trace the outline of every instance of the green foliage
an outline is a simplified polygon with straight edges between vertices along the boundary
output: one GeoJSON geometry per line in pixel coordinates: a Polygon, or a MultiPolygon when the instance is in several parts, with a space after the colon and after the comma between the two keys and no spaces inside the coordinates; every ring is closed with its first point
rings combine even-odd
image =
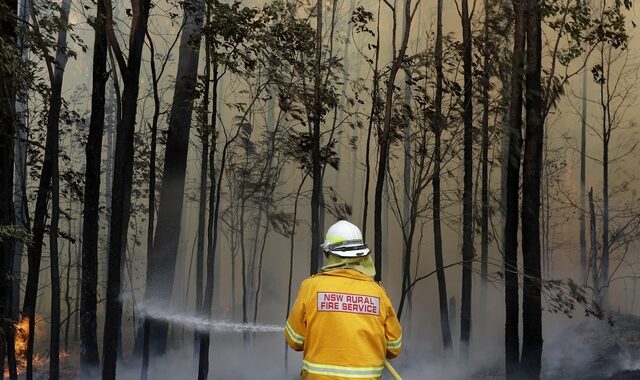
{"type": "Polygon", "coordinates": [[[293,214],[281,211],[274,211],[267,215],[269,223],[272,227],[275,232],[281,235],[286,237],[290,237],[292,233],[293,221],[293,214]]]}
{"type": "Polygon", "coordinates": [[[548,311],[552,313],[561,313],[572,319],[576,306],[581,305],[584,310],[585,316],[592,316],[600,319],[604,319],[604,313],[598,304],[591,302],[587,296],[585,288],[577,284],[570,278],[563,280],[544,280],[542,283],[542,292],[545,298],[548,311]]]}
{"type": "Polygon", "coordinates": [[[230,4],[214,1],[211,6],[212,16],[211,23],[207,24],[203,32],[209,36],[212,47],[214,61],[234,73],[247,75],[258,69],[279,64],[295,64],[297,57],[301,54],[312,54],[314,46],[313,42],[314,32],[308,23],[295,17],[295,9],[293,5],[283,1],[278,0],[268,4],[262,9],[254,7],[243,6],[241,1],[236,1],[230,4]]]}
{"type": "Polygon", "coordinates": [[[7,41],[0,37],[0,71],[9,75],[9,77],[13,77],[17,84],[24,83],[27,76],[24,70],[24,64],[20,53],[14,41],[7,41]]]}
{"type": "Polygon", "coordinates": [[[32,236],[19,226],[13,225],[0,225],[0,243],[1,243],[7,240],[12,240],[19,241],[25,244],[30,245],[32,242],[32,236]]]}
{"type": "MultiPolygon", "coordinates": [[[[47,57],[52,63],[55,59],[55,53],[58,47],[57,42],[58,32],[63,26],[61,15],[61,3],[50,0],[33,0],[33,12],[38,24],[38,30],[35,29],[35,23],[29,23],[20,25],[19,34],[25,42],[25,45],[33,55],[44,61],[43,51],[46,51],[47,57]]],[[[79,34],[75,33],[73,24],[69,23],[66,28],[68,40],[74,43],[82,52],[86,52],[88,48],[86,44],[79,34]]],[[[70,58],[77,58],[77,52],[72,48],[72,44],[68,44],[62,51],[70,58]]]]}
{"type": "MultiPolygon", "coordinates": [[[[629,37],[626,29],[624,11],[628,6],[627,2],[617,0],[610,4],[603,4],[601,9],[591,7],[587,2],[575,0],[558,1],[554,0],[547,0],[542,3],[542,10],[544,19],[548,26],[556,32],[556,41],[551,44],[552,52],[560,65],[567,67],[575,60],[584,54],[588,54],[598,45],[608,45],[616,49],[627,49],[629,37]]],[[[545,89],[548,108],[555,107],[564,90],[568,77],[562,77],[546,69],[548,88],[545,89]],[[554,78],[548,79],[549,75],[553,74],[554,78]]],[[[605,79],[599,64],[591,68],[594,79],[597,83],[604,83],[605,79]]]]}
{"type": "Polygon", "coordinates": [[[358,6],[354,11],[351,17],[350,21],[354,26],[356,33],[363,33],[368,34],[373,37],[375,37],[375,32],[368,27],[368,24],[374,20],[374,16],[373,13],[366,10],[362,6],[358,6]]]}
{"type": "Polygon", "coordinates": [[[626,0],[624,4],[620,1],[616,0],[613,5],[609,6],[602,10],[602,14],[595,26],[594,34],[590,36],[589,41],[593,43],[603,43],[608,44],[616,49],[620,48],[624,50],[628,47],[629,36],[626,30],[626,25],[624,13],[624,9],[628,9],[627,4],[630,5],[626,0]]]}
{"type": "Polygon", "coordinates": [[[350,204],[342,199],[337,191],[332,187],[328,187],[328,195],[325,201],[325,207],[328,212],[338,220],[347,220],[351,219],[353,210],[350,204]]]}
{"type": "MultiPolygon", "coordinates": [[[[291,132],[289,136],[290,143],[287,147],[287,155],[291,156],[298,164],[298,167],[305,172],[310,172],[312,168],[312,159],[311,155],[312,137],[309,132],[291,132]]],[[[330,143],[321,147],[320,158],[321,165],[323,166],[327,164],[337,170],[338,168],[340,159],[335,149],[336,145],[335,139],[330,142],[330,143]]]]}

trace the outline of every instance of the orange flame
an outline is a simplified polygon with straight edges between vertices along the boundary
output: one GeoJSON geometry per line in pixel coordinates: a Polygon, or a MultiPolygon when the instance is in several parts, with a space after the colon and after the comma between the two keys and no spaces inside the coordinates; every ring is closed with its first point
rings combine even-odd
{"type": "MultiPolygon", "coordinates": [[[[19,321],[14,324],[14,344],[16,360],[16,366],[18,374],[23,374],[26,370],[27,360],[26,358],[29,333],[29,317],[25,314],[19,321]]],[[[33,358],[33,364],[34,368],[40,368],[45,366],[49,362],[40,354],[34,353],[33,358]]],[[[38,323],[43,320],[36,315],[36,332],[40,334],[38,323]]],[[[8,368],[5,368],[3,376],[9,378],[9,373],[8,368]]]]}
{"type": "Polygon", "coordinates": [[[15,341],[14,343],[18,372],[21,373],[26,369],[26,359],[27,345],[29,334],[29,317],[25,315],[16,323],[15,328],[15,341]]]}

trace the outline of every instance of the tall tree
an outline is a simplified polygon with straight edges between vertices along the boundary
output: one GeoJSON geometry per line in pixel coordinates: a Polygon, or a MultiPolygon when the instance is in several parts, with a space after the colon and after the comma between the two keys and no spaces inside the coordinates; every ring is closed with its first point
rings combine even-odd
{"type": "MultiPolygon", "coordinates": [[[[176,221],[181,221],[191,118],[197,78],[201,34],[204,16],[204,3],[199,0],[184,2],[184,11],[183,30],[180,43],[178,63],[173,101],[170,115],[162,183],[160,191],[160,199],[152,255],[148,258],[147,283],[145,298],[162,308],[168,307],[171,299],[180,232],[180,228],[176,226],[176,221]]],[[[152,320],[150,326],[150,347],[152,352],[164,353],[166,346],[168,323],[152,320]]]]}
{"type": "MultiPolygon", "coordinates": [[[[249,124],[247,120],[248,114],[254,104],[268,84],[259,86],[245,110],[235,125],[235,130],[230,133],[223,131],[225,140],[220,153],[220,164],[216,167],[215,163],[217,140],[219,132],[217,128],[218,112],[218,84],[221,77],[218,65],[220,59],[225,65],[228,63],[225,49],[220,46],[220,51],[216,50],[219,46],[216,40],[219,36],[220,30],[216,28],[216,22],[225,23],[227,16],[241,14],[243,23],[256,18],[255,10],[247,8],[238,9],[240,2],[230,5],[214,2],[207,4],[207,26],[204,31],[208,34],[205,39],[207,44],[206,53],[211,62],[207,64],[206,71],[212,70],[212,74],[208,72],[204,75],[212,77],[210,101],[212,105],[212,116],[210,124],[206,126],[210,140],[209,162],[208,163],[210,187],[209,198],[209,213],[207,225],[207,253],[204,273],[206,273],[201,313],[204,318],[210,318],[213,312],[214,286],[216,282],[216,249],[219,236],[220,208],[222,184],[230,150],[234,143],[249,124]],[[217,12],[219,7],[219,19],[211,19],[211,13],[217,12]]],[[[210,364],[209,360],[210,350],[210,332],[200,332],[199,341],[198,374],[198,380],[204,380],[208,378],[210,364]]],[[[238,42],[244,41],[246,35],[239,36],[231,34],[223,34],[223,38],[238,42]]],[[[246,31],[246,29],[239,28],[235,31],[246,31]]],[[[226,66],[223,74],[229,68],[226,66]]],[[[205,108],[204,112],[208,112],[205,108]]]]}
{"type": "Polygon", "coordinates": [[[471,332],[471,300],[472,282],[473,240],[472,232],[473,226],[473,204],[472,194],[473,186],[472,182],[473,170],[473,111],[472,50],[471,22],[469,13],[468,0],[462,0],[463,61],[464,81],[464,109],[463,113],[464,127],[464,174],[463,197],[463,240],[462,253],[463,261],[461,307],[461,327],[460,334],[462,355],[467,359],[471,332]]]}
{"type": "MultiPolygon", "coordinates": [[[[51,190],[54,160],[57,172],[58,128],[62,105],[62,85],[66,60],[66,30],[70,5],[61,7],[59,35],[58,36],[58,48],[55,59],[50,55],[49,50],[45,44],[43,35],[39,25],[38,17],[31,2],[31,13],[33,30],[38,48],[43,58],[51,87],[49,95],[49,106],[46,125],[46,139],[44,155],[38,188],[32,231],[33,241],[29,248],[28,269],[28,274],[22,313],[29,319],[29,331],[26,354],[27,363],[26,374],[27,380],[33,380],[33,356],[35,332],[35,310],[38,292],[40,269],[48,201],[51,190]]],[[[54,240],[58,237],[53,237],[51,242],[55,245],[49,248],[57,254],[57,248],[54,240]]],[[[56,225],[49,235],[55,235],[56,225]]],[[[52,320],[52,326],[56,321],[52,320]]],[[[56,218],[52,215],[52,220],[56,218]]]]}
{"type": "Polygon", "coordinates": [[[600,65],[602,72],[602,76],[599,81],[600,106],[602,116],[600,133],[602,144],[602,225],[601,234],[602,238],[601,245],[602,252],[601,259],[601,264],[599,270],[599,285],[597,302],[599,302],[604,308],[608,307],[609,256],[610,252],[609,231],[610,214],[609,202],[610,194],[609,185],[610,147],[612,127],[611,92],[610,80],[609,76],[611,69],[611,47],[605,46],[604,41],[600,45],[600,65]]]}
{"type": "Polygon", "coordinates": [[[404,28],[400,46],[396,51],[395,30],[397,24],[395,7],[392,10],[394,16],[393,25],[394,30],[392,44],[393,57],[386,88],[382,132],[379,136],[378,172],[374,200],[374,243],[375,263],[376,273],[375,278],[378,282],[382,277],[382,212],[383,206],[382,201],[386,174],[389,157],[389,153],[391,142],[391,123],[393,115],[393,99],[396,77],[406,58],[406,52],[410,35],[411,25],[419,4],[420,0],[416,1],[415,5],[412,7],[412,0],[405,0],[404,5],[405,28],[404,28]]]}
{"type": "MultiPolygon", "coordinates": [[[[204,288],[201,312],[203,316],[210,317],[212,313],[215,278],[215,270],[216,248],[218,237],[218,232],[220,197],[222,184],[222,177],[224,170],[228,144],[223,148],[221,157],[220,174],[216,178],[215,157],[215,148],[217,141],[217,133],[216,129],[217,123],[217,111],[218,83],[219,79],[214,47],[207,47],[207,56],[212,55],[210,64],[213,70],[212,77],[213,78],[211,99],[212,107],[212,117],[209,135],[211,140],[208,165],[210,186],[209,199],[209,212],[207,224],[207,251],[205,269],[206,277],[204,288]]],[[[209,360],[210,332],[204,332],[199,335],[198,380],[204,380],[208,378],[210,364],[209,360]]],[[[210,23],[211,4],[207,3],[207,24],[210,23]]],[[[207,44],[211,42],[212,37],[206,36],[207,44]]]]}
{"type": "Polygon", "coordinates": [[[611,277],[617,270],[609,271],[611,254],[620,246],[620,239],[630,225],[628,222],[617,228],[610,228],[611,223],[616,220],[621,213],[610,207],[610,198],[615,192],[610,185],[615,179],[610,178],[611,166],[619,159],[625,156],[634,149],[635,144],[625,153],[614,153],[620,150],[623,146],[612,146],[613,138],[621,127],[626,113],[634,102],[632,94],[635,89],[635,80],[630,78],[637,73],[638,66],[631,64],[628,50],[625,42],[623,46],[617,46],[601,44],[599,65],[600,69],[594,68],[594,77],[599,85],[600,124],[597,135],[602,143],[602,222],[601,241],[602,253],[600,262],[598,300],[603,308],[609,308],[609,288],[611,277]]]}
{"type": "Polygon", "coordinates": [[[588,195],[589,202],[590,230],[590,253],[589,262],[592,275],[592,297],[598,301],[600,285],[599,287],[598,262],[598,240],[596,232],[596,219],[595,208],[593,198],[593,188],[590,188],[588,195]]]}
{"type": "Polygon", "coordinates": [[[444,121],[442,111],[443,89],[443,27],[442,23],[443,19],[443,0],[438,0],[437,11],[435,53],[436,83],[435,104],[433,127],[434,131],[434,169],[432,185],[433,193],[433,207],[432,209],[433,217],[434,250],[435,262],[437,273],[438,291],[439,299],[440,319],[444,350],[450,350],[452,342],[449,321],[449,315],[445,273],[444,269],[441,221],[441,166],[442,162],[441,145],[441,141],[444,121]]]}
{"type": "MultiPolygon", "coordinates": [[[[208,165],[210,186],[208,203],[209,209],[207,224],[207,246],[205,266],[206,279],[204,283],[202,306],[202,315],[208,317],[212,315],[213,300],[214,296],[216,249],[218,234],[218,229],[221,180],[227,151],[223,150],[220,168],[220,178],[216,179],[215,156],[215,148],[217,141],[216,129],[217,123],[217,110],[218,84],[219,80],[217,62],[215,58],[215,51],[213,46],[207,46],[206,55],[213,61],[207,64],[206,80],[213,79],[211,96],[212,112],[211,125],[207,125],[211,148],[208,157],[208,165]],[[209,73],[212,68],[213,72],[209,73]]],[[[206,380],[209,372],[209,355],[210,333],[205,331],[199,335],[198,360],[198,380],[206,380]]],[[[212,4],[207,3],[207,25],[211,22],[210,16],[212,4]]],[[[207,45],[211,44],[212,37],[207,34],[206,39],[207,45]]],[[[207,108],[202,112],[208,112],[207,108]]]]}
{"type": "MultiPolygon", "coordinates": [[[[196,294],[195,309],[197,313],[203,311],[203,296],[204,284],[203,280],[204,272],[205,234],[207,231],[206,218],[207,198],[207,182],[209,171],[208,165],[210,152],[209,145],[209,137],[211,133],[209,123],[209,114],[211,91],[210,89],[212,80],[211,76],[212,72],[211,67],[211,38],[210,33],[205,33],[205,55],[203,83],[204,84],[201,111],[200,136],[202,143],[199,197],[198,220],[198,233],[196,263],[196,294]]],[[[197,333],[194,337],[194,359],[198,357],[199,343],[200,336],[197,333]]],[[[211,18],[211,6],[208,2],[206,5],[206,27],[210,26],[211,18]]],[[[211,118],[215,118],[214,114],[211,118]]]]}
{"type": "MultiPolygon", "coordinates": [[[[350,54],[350,48],[352,44],[352,36],[354,23],[350,21],[356,8],[356,4],[355,0],[349,0],[348,15],[344,40],[343,59],[344,81],[342,88],[342,99],[344,103],[342,107],[337,107],[337,120],[343,120],[344,112],[348,104],[347,91],[348,85],[356,76],[351,72],[359,69],[354,65],[352,66],[350,54]]],[[[346,179],[348,183],[356,178],[357,158],[357,150],[351,147],[349,157],[349,172],[345,171],[342,175],[338,174],[337,190],[342,190],[341,182],[346,179]]],[[[349,201],[353,208],[355,208],[355,194],[356,186],[349,186],[349,201]]],[[[352,142],[357,139],[357,128],[352,128],[349,138],[352,142]]],[[[338,156],[343,156],[340,151],[338,156]]]]}
{"type": "Polygon", "coordinates": [[[312,141],[312,175],[311,222],[312,235],[310,265],[310,274],[314,274],[318,272],[319,266],[319,251],[321,231],[320,218],[320,206],[322,186],[321,170],[322,166],[320,152],[320,130],[323,112],[322,107],[322,79],[321,66],[322,48],[323,12],[323,0],[317,0],[316,9],[316,40],[314,74],[314,101],[311,131],[312,141]]]}
{"type": "MultiPolygon", "coordinates": [[[[587,110],[587,82],[588,70],[583,69],[582,78],[582,92],[581,127],[580,150],[580,198],[579,221],[579,248],[581,271],[581,275],[585,285],[587,280],[587,257],[586,248],[587,246],[586,237],[586,157],[587,121],[588,117],[587,110]]],[[[585,54],[585,67],[589,56],[585,54]]]]}
{"type": "MultiPolygon", "coordinates": [[[[602,224],[600,246],[602,250],[598,272],[593,272],[591,276],[600,276],[592,282],[599,284],[596,290],[596,302],[600,303],[603,308],[608,308],[608,292],[612,274],[609,270],[610,262],[610,257],[614,250],[619,247],[619,240],[630,224],[626,222],[621,228],[611,229],[610,225],[613,220],[617,219],[617,215],[611,217],[610,198],[613,192],[610,188],[610,170],[612,164],[629,153],[618,153],[617,157],[612,158],[611,153],[621,148],[611,146],[614,133],[621,125],[623,119],[633,101],[631,95],[635,89],[635,79],[629,79],[628,75],[635,75],[637,71],[637,65],[631,65],[628,46],[629,36],[627,32],[624,11],[630,7],[632,3],[619,1],[610,2],[604,0],[600,1],[600,13],[595,23],[595,29],[597,33],[592,33],[590,42],[594,42],[598,58],[591,70],[594,80],[599,88],[597,100],[599,111],[600,124],[597,128],[593,128],[595,134],[602,143],[602,155],[601,159],[602,169],[602,212],[601,216],[602,224]]],[[[628,152],[634,151],[634,144],[628,152]]]]}
{"type": "MultiPolygon", "coordinates": [[[[365,178],[362,208],[363,212],[362,227],[363,238],[366,242],[369,202],[369,191],[371,167],[371,161],[370,157],[371,147],[371,139],[375,120],[378,127],[379,123],[380,96],[379,92],[380,84],[380,39],[380,25],[381,21],[380,18],[382,1],[378,0],[375,36],[376,37],[374,62],[372,80],[372,94],[371,107],[368,122],[367,137],[365,155],[365,178]]],[[[353,15],[352,22],[357,18],[356,14],[353,15]]],[[[361,29],[368,30],[366,28],[361,29]]]]}
{"type": "Polygon", "coordinates": [[[49,236],[50,240],[50,247],[51,298],[50,341],[49,379],[54,380],[59,379],[60,365],[60,319],[61,321],[59,256],[58,245],[58,227],[60,216],[60,188],[59,184],[60,174],[58,162],[59,158],[59,120],[60,108],[62,103],[61,94],[64,71],[67,63],[67,30],[71,5],[71,0],[64,0],[60,9],[60,21],[58,33],[54,75],[54,87],[51,92],[56,92],[57,96],[55,110],[57,114],[50,112],[48,116],[48,123],[52,126],[49,132],[52,134],[52,183],[51,188],[52,206],[49,236]]]}
{"type": "Polygon", "coordinates": [[[15,107],[17,86],[15,79],[15,73],[19,67],[19,60],[20,54],[17,48],[16,18],[17,0],[3,0],[0,4],[0,48],[10,56],[13,54],[17,59],[12,62],[4,62],[0,67],[0,257],[0,364],[0,373],[4,376],[5,353],[6,353],[12,380],[16,378],[12,320],[13,284],[11,275],[14,255],[14,239],[10,232],[14,224],[13,181],[14,146],[15,142],[17,120],[15,107]]]}
{"type": "Polygon", "coordinates": [[[92,76],[91,116],[86,151],[85,187],[84,194],[82,244],[82,285],[80,307],[80,330],[81,342],[80,359],[83,376],[88,377],[94,375],[99,366],[99,358],[97,336],[97,301],[98,267],[99,202],[100,192],[100,176],[102,143],[105,115],[105,87],[109,76],[106,70],[107,48],[107,36],[106,32],[104,2],[98,0],[96,16],[94,23],[94,46],[92,76]]]}
{"type": "MultiPolygon", "coordinates": [[[[157,146],[157,136],[161,102],[158,85],[163,71],[166,66],[167,60],[164,62],[158,75],[155,58],[156,54],[155,47],[153,40],[149,32],[147,30],[147,39],[151,57],[150,62],[153,98],[154,102],[154,109],[151,126],[151,136],[149,158],[149,181],[147,207],[148,211],[147,230],[147,257],[151,257],[153,248],[155,219],[156,199],[156,168],[157,146]]],[[[142,332],[143,339],[142,346],[142,373],[141,378],[146,379],[148,374],[149,354],[149,320],[145,318],[142,322],[143,329],[142,332]]],[[[140,351],[134,348],[134,354],[140,351]]],[[[178,41],[176,37],[174,44],[178,41]]],[[[141,345],[138,340],[138,347],[141,345]]],[[[168,52],[166,58],[169,58],[168,52]]]]}
{"type": "Polygon", "coordinates": [[[540,379],[543,340],[542,335],[541,274],[540,233],[540,199],[542,159],[544,127],[543,118],[543,105],[541,79],[541,11],[538,0],[527,0],[526,29],[526,66],[525,70],[526,90],[526,132],[523,164],[522,207],[523,273],[523,338],[521,363],[522,375],[527,379],[540,379]]]}
{"type": "MultiPolygon", "coordinates": [[[[408,290],[409,305],[411,305],[411,289],[408,289],[411,279],[410,269],[411,265],[411,254],[413,233],[416,218],[412,218],[411,211],[411,163],[412,159],[411,148],[411,143],[412,139],[411,132],[411,103],[413,99],[411,86],[412,78],[412,71],[408,65],[405,65],[404,70],[403,122],[403,146],[404,150],[403,161],[403,206],[400,220],[403,231],[403,284],[402,300],[404,300],[405,294],[405,290],[408,290]]],[[[388,255],[387,248],[385,245],[382,252],[384,257],[383,266],[388,255]]],[[[403,27],[406,28],[406,19],[403,18],[403,27]]],[[[383,233],[387,236],[387,230],[383,233]]],[[[424,160],[421,156],[420,161],[424,160]]],[[[384,192],[387,193],[387,188],[384,192]]]]}
{"type": "MultiPolygon", "coordinates": [[[[28,89],[24,86],[17,86],[16,91],[17,102],[16,107],[16,116],[18,120],[16,134],[15,148],[14,197],[15,221],[17,228],[24,232],[29,230],[30,226],[27,203],[27,189],[26,185],[27,173],[28,125],[28,89]]],[[[19,318],[20,311],[20,286],[22,279],[22,266],[25,244],[21,239],[16,239],[15,244],[15,253],[13,265],[12,305],[14,318],[19,318]]],[[[18,14],[18,27],[26,30],[27,24],[30,19],[30,0],[17,1],[19,5],[18,14]]],[[[29,56],[29,48],[27,38],[19,35],[17,39],[17,43],[22,58],[20,62],[25,62],[29,56]]],[[[11,11],[5,14],[11,15],[11,11]]]]}
{"type": "Polygon", "coordinates": [[[122,116],[118,123],[115,149],[111,211],[111,226],[109,234],[109,247],[106,309],[103,342],[103,366],[102,371],[103,379],[116,380],[116,364],[118,356],[119,336],[122,316],[121,283],[121,268],[123,251],[126,246],[130,208],[133,168],[133,142],[136,120],[142,52],[146,32],[150,6],[150,0],[131,0],[132,16],[129,40],[128,55],[126,59],[120,46],[114,30],[111,0],[104,0],[108,42],[114,53],[124,85],[121,108],[122,116]]]}
{"type": "Polygon", "coordinates": [[[489,14],[490,6],[488,0],[485,0],[483,5],[484,9],[483,42],[483,68],[482,91],[482,105],[483,109],[482,120],[481,160],[482,175],[481,196],[481,276],[482,282],[481,286],[483,297],[486,295],[486,290],[488,271],[489,222],[489,201],[488,197],[489,189],[489,173],[488,169],[489,163],[489,95],[490,79],[491,75],[490,68],[489,25],[489,14]]]}
{"type": "MultiPolygon", "coordinates": [[[[181,35],[182,26],[176,34],[174,39],[164,55],[159,69],[156,62],[156,48],[151,33],[147,31],[146,36],[150,54],[151,84],[151,88],[153,96],[153,112],[152,121],[149,126],[151,134],[150,138],[149,159],[148,191],[147,206],[148,213],[147,222],[147,240],[146,245],[147,257],[151,257],[153,248],[156,204],[156,185],[157,173],[156,166],[157,154],[158,126],[161,114],[161,95],[159,87],[164,73],[171,58],[171,54],[181,35]]],[[[134,347],[134,355],[139,355],[141,348],[144,349],[143,366],[142,373],[146,374],[148,359],[149,341],[145,331],[148,331],[149,325],[145,319],[141,317],[139,327],[147,330],[138,330],[138,334],[134,347]],[[144,340],[139,338],[144,336],[144,340]]]]}
{"type": "Polygon", "coordinates": [[[519,291],[517,258],[518,248],[518,220],[520,171],[522,140],[522,121],[524,57],[524,51],[526,42],[525,19],[525,4],[523,0],[513,0],[515,24],[514,31],[514,43],[512,59],[510,121],[506,132],[509,141],[506,183],[506,203],[504,241],[505,298],[505,361],[506,375],[508,379],[517,378],[520,360],[519,325],[519,291]]]}

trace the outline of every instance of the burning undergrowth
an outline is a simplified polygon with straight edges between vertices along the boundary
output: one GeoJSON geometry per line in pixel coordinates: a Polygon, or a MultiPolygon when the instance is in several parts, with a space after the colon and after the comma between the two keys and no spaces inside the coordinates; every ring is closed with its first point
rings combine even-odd
{"type": "MultiPolygon", "coordinates": [[[[25,315],[19,321],[14,324],[15,342],[14,342],[16,361],[17,374],[22,374],[26,372],[27,364],[27,344],[30,331],[29,324],[29,317],[25,315]]],[[[33,365],[34,371],[40,372],[44,372],[48,370],[49,360],[48,353],[33,352],[33,365]]],[[[46,335],[46,330],[44,320],[40,317],[36,315],[35,324],[35,334],[36,340],[41,339],[46,335]]],[[[68,353],[64,351],[60,353],[60,359],[65,359],[69,357],[68,353]]],[[[9,369],[5,366],[3,378],[9,378],[9,369]]]]}

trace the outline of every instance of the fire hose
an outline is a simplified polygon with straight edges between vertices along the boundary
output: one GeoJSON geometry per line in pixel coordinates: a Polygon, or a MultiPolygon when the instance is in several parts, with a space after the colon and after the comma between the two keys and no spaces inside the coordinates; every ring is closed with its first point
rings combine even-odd
{"type": "Polygon", "coordinates": [[[393,367],[388,360],[384,360],[384,365],[389,372],[395,380],[402,380],[401,376],[398,373],[393,367]]]}

